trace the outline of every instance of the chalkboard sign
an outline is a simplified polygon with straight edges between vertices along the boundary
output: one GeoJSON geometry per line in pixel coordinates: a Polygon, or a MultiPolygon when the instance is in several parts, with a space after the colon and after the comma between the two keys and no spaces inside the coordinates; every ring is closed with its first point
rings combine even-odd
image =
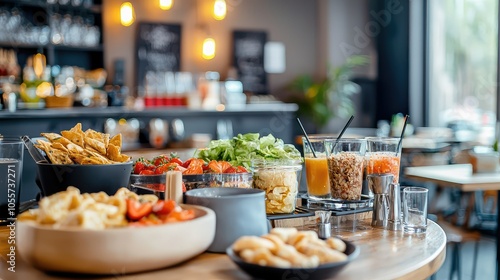
{"type": "Polygon", "coordinates": [[[264,47],[267,40],[267,33],[263,31],[249,31],[235,30],[233,33],[233,65],[236,69],[238,74],[238,79],[242,82],[244,91],[259,94],[268,94],[267,79],[267,74],[264,68],[264,47]]]}
{"type": "Polygon", "coordinates": [[[149,23],[139,23],[136,39],[136,82],[139,90],[143,89],[145,85],[144,82],[147,71],[160,71],[164,72],[169,71],[180,71],[181,27],[179,24],[149,23]]]}

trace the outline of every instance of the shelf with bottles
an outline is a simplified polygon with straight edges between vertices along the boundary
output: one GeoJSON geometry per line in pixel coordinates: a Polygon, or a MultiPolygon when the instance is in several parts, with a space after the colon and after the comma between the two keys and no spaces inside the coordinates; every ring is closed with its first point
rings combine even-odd
{"type": "Polygon", "coordinates": [[[68,57],[67,52],[72,52],[72,55],[80,56],[82,60],[88,58],[87,52],[91,52],[92,59],[98,59],[102,62],[96,63],[102,68],[103,62],[102,25],[102,1],[94,0],[30,0],[17,1],[9,0],[0,3],[0,26],[5,26],[0,31],[0,48],[16,50],[20,64],[24,65],[28,56],[38,53],[42,53],[46,55],[49,64],[59,63],[63,65],[71,65],[71,61],[66,61],[59,56],[68,57]]]}

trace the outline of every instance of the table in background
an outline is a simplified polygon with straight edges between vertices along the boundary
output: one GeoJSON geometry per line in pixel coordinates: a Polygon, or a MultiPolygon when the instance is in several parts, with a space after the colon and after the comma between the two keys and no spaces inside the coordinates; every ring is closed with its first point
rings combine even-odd
{"type": "MultiPolygon", "coordinates": [[[[454,164],[450,165],[431,166],[411,167],[405,168],[404,173],[406,178],[424,182],[432,182],[441,187],[448,187],[457,188],[464,192],[471,192],[481,190],[485,191],[490,190],[498,191],[498,201],[500,202],[500,173],[478,173],[474,174],[472,171],[472,165],[468,164],[454,164]]],[[[497,223],[497,232],[496,236],[497,250],[497,278],[499,278],[498,270],[500,262],[500,231],[497,223]]],[[[500,205],[497,201],[497,210],[500,214],[500,205]]]]}
{"type": "MultiPolygon", "coordinates": [[[[339,236],[359,246],[360,254],[354,261],[346,266],[335,278],[346,280],[360,280],[367,279],[371,280],[402,279],[424,279],[435,273],[443,264],[446,253],[446,240],[445,233],[435,222],[429,221],[428,230],[425,235],[409,235],[399,231],[392,231],[370,228],[371,219],[361,220],[361,225],[365,226],[368,230],[360,230],[353,232],[343,232],[339,236]]],[[[7,279],[37,279],[41,280],[52,279],[131,279],[137,280],[160,279],[252,279],[241,270],[224,254],[203,253],[195,258],[173,267],[152,271],[127,275],[121,275],[117,270],[117,274],[98,278],[94,276],[57,275],[45,273],[22,261],[20,256],[16,253],[16,273],[7,271],[8,265],[3,259],[0,263],[0,278],[7,279]]],[[[9,233],[8,228],[0,226],[0,252],[2,259],[7,256],[9,245],[7,241],[9,233]]],[[[158,246],[168,246],[170,241],[166,240],[158,246]]]]}

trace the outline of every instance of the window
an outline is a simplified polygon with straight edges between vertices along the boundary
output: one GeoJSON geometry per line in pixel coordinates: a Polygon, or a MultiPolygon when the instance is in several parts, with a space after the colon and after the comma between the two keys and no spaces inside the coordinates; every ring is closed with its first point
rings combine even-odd
{"type": "Polygon", "coordinates": [[[429,126],[448,126],[462,129],[463,134],[457,133],[457,137],[468,138],[465,140],[477,140],[484,144],[493,144],[494,131],[496,120],[497,88],[498,18],[498,0],[441,0],[439,1],[428,1],[428,70],[428,118],[429,126]]]}

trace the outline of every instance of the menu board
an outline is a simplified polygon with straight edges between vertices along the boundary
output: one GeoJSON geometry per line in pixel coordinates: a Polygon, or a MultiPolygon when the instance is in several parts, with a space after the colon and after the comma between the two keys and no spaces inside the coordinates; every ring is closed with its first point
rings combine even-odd
{"type": "Polygon", "coordinates": [[[267,77],[264,67],[264,49],[267,39],[267,33],[264,31],[251,31],[235,30],[233,33],[233,65],[236,69],[238,74],[238,79],[242,82],[244,91],[259,94],[268,94],[267,77]]]}
{"type": "Polygon", "coordinates": [[[144,87],[145,74],[149,71],[163,71],[161,72],[172,71],[176,72],[180,70],[181,29],[181,25],[177,24],[153,23],[140,22],[138,28],[136,38],[136,83],[140,91],[144,87]]]}

